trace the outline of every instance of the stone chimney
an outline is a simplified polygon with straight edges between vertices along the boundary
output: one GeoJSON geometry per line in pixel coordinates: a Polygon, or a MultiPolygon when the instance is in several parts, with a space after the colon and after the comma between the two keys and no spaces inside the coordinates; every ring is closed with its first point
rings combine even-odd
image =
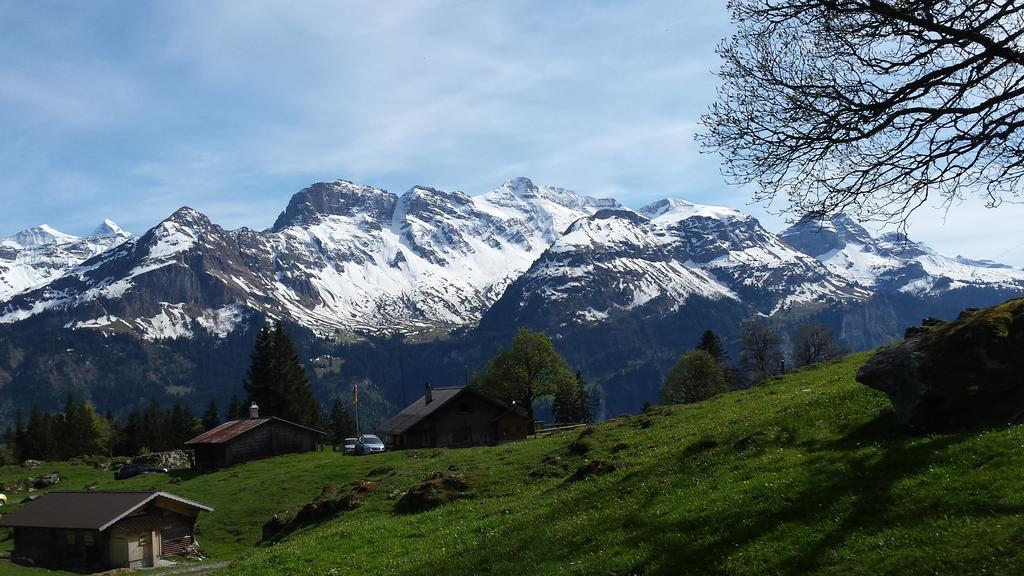
{"type": "Polygon", "coordinates": [[[249,408],[249,418],[255,419],[259,418],[259,407],[254,401],[249,408]]]}
{"type": "Polygon", "coordinates": [[[424,394],[425,404],[430,404],[432,401],[432,387],[428,382],[425,386],[425,390],[424,394]]]}

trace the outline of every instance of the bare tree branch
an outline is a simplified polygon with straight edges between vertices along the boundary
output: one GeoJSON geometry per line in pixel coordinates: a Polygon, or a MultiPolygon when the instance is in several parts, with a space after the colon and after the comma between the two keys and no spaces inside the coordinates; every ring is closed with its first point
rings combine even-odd
{"type": "Polygon", "coordinates": [[[981,196],[990,207],[1019,197],[1024,176],[1024,49],[1024,2],[965,0],[731,0],[728,5],[739,30],[719,46],[722,85],[717,100],[702,118],[703,131],[698,137],[704,149],[723,154],[723,173],[734,183],[756,185],[755,201],[788,200],[788,211],[796,218],[851,210],[864,218],[905,225],[909,214],[933,198],[948,207],[967,195],[981,196]]]}

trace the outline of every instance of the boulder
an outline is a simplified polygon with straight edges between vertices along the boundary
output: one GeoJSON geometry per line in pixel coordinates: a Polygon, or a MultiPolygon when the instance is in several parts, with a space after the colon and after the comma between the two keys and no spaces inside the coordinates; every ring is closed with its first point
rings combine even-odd
{"type": "Polygon", "coordinates": [[[187,469],[192,467],[192,460],[189,452],[182,450],[171,450],[171,451],[151,453],[133,458],[131,462],[134,464],[143,464],[158,467],[162,467],[170,469],[187,469]]]}
{"type": "Polygon", "coordinates": [[[43,488],[47,487],[52,486],[58,483],[61,479],[60,475],[56,473],[50,473],[52,474],[47,474],[40,477],[34,481],[33,486],[36,488],[43,488]]]}
{"type": "Polygon", "coordinates": [[[922,330],[908,330],[909,337],[898,343],[882,348],[861,367],[856,376],[857,381],[888,395],[900,420],[915,427],[926,429],[947,429],[985,423],[1016,422],[1024,416],[1024,299],[1014,299],[993,308],[964,310],[955,321],[943,323],[930,320],[922,330]]]}
{"type": "Polygon", "coordinates": [[[25,468],[35,469],[39,468],[43,462],[36,460],[29,459],[22,462],[21,466],[25,468]]]}

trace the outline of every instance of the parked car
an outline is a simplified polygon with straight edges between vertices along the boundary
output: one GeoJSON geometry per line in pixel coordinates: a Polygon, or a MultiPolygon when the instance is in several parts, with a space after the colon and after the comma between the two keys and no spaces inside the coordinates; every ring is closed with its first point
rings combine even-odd
{"type": "Polygon", "coordinates": [[[351,455],[356,453],[356,447],[358,442],[358,438],[353,437],[349,438],[345,438],[342,449],[344,454],[349,454],[351,455]]]}
{"type": "Polygon", "coordinates": [[[7,501],[7,496],[4,494],[0,493],[0,506],[6,505],[7,501]]]}
{"type": "Polygon", "coordinates": [[[114,474],[115,481],[129,478],[140,475],[154,473],[168,473],[169,469],[165,467],[159,467],[142,464],[127,464],[118,469],[114,474]]]}
{"type": "Polygon", "coordinates": [[[385,451],[385,446],[378,436],[370,434],[364,434],[359,437],[356,446],[356,454],[363,455],[375,453],[380,453],[385,451]]]}

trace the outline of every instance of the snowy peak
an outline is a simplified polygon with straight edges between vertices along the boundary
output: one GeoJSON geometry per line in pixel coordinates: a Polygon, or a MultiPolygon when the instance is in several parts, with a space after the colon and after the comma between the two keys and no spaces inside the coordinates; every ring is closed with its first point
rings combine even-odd
{"type": "Polygon", "coordinates": [[[952,290],[969,287],[1016,291],[1024,289],[1024,271],[996,263],[975,261],[960,257],[952,258],[939,254],[926,245],[912,241],[899,232],[887,232],[876,238],[846,214],[838,214],[827,219],[801,222],[784,231],[780,236],[785,242],[804,253],[813,256],[836,274],[853,283],[871,288],[923,295],[933,295],[952,290]]]}
{"type": "Polygon", "coordinates": [[[109,219],[104,219],[102,223],[94,229],[90,236],[95,238],[114,237],[127,238],[131,236],[130,234],[119,227],[116,223],[109,219]]]}
{"type": "Polygon", "coordinates": [[[92,235],[82,238],[64,233],[45,224],[19,232],[0,241],[0,303],[19,293],[47,285],[75,266],[125,241],[130,235],[118,228],[119,233],[106,235],[92,235]]]}
{"type": "Polygon", "coordinates": [[[80,239],[78,237],[61,232],[46,224],[23,230],[13,235],[3,239],[3,245],[13,248],[20,249],[38,247],[47,245],[71,243],[80,239]]]}
{"type": "Polygon", "coordinates": [[[639,214],[630,210],[603,209],[591,216],[582,218],[573,223],[559,239],[551,246],[550,251],[555,252],[588,250],[605,251],[629,249],[639,249],[666,244],[664,236],[645,218],[639,214]]]}
{"type": "Polygon", "coordinates": [[[398,199],[395,195],[381,189],[357,184],[344,180],[338,180],[331,182],[318,182],[293,195],[285,211],[280,214],[271,230],[277,232],[291,226],[305,226],[314,225],[332,216],[349,217],[363,217],[381,224],[390,222],[398,199]]]}
{"type": "Polygon", "coordinates": [[[814,218],[805,219],[782,232],[779,236],[788,244],[806,254],[815,257],[823,255],[831,251],[840,250],[849,245],[867,246],[871,250],[877,248],[869,232],[851,217],[842,213],[823,219],[814,218]]]}
{"type": "Polygon", "coordinates": [[[724,220],[732,218],[746,218],[747,216],[740,212],[729,208],[697,204],[683,200],[673,199],[662,199],[639,209],[639,213],[656,222],[665,225],[696,217],[709,218],[719,220],[724,220]]]}

